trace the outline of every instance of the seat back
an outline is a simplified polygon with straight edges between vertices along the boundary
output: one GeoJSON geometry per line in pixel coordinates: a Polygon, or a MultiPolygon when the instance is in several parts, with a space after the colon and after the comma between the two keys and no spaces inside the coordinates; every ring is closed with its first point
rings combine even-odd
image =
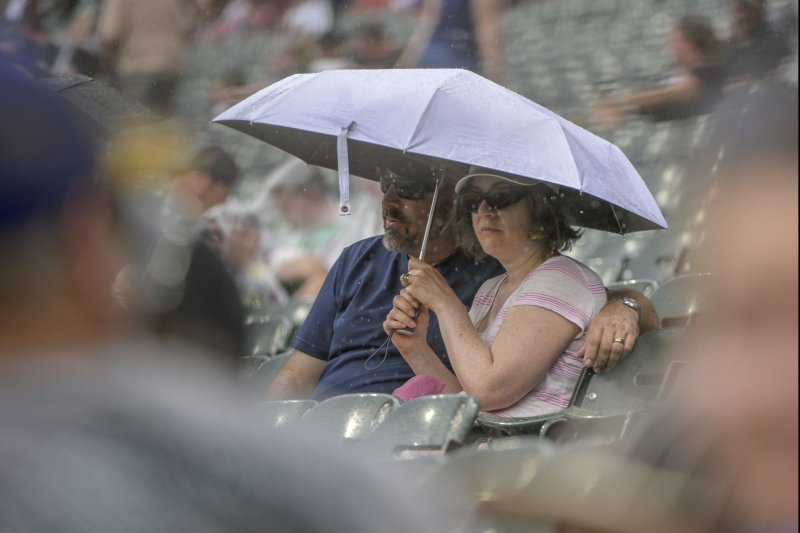
{"type": "Polygon", "coordinates": [[[274,314],[286,317],[291,322],[295,329],[300,327],[304,322],[313,304],[313,300],[292,300],[276,309],[274,314]]]}
{"type": "Polygon", "coordinates": [[[255,415],[261,424],[273,428],[285,428],[294,427],[299,421],[304,413],[314,406],[317,402],[310,400],[287,400],[283,401],[272,401],[264,402],[255,406],[255,415]]]}
{"type": "Polygon", "coordinates": [[[583,416],[607,416],[620,415],[649,407],[659,397],[669,364],[675,354],[673,347],[682,337],[684,333],[682,327],[651,331],[638,338],[631,354],[619,362],[613,370],[593,375],[581,381],[574,395],[568,411],[579,413],[583,416]]]}
{"type": "Polygon", "coordinates": [[[271,316],[267,317],[262,317],[244,326],[245,334],[245,351],[244,356],[271,356],[287,349],[291,338],[292,332],[294,328],[291,322],[287,317],[279,316],[271,316]]]}
{"type": "Polygon", "coordinates": [[[594,257],[585,261],[585,264],[598,274],[604,284],[608,285],[618,280],[624,267],[623,259],[616,257],[594,257]]]}
{"type": "Polygon", "coordinates": [[[672,327],[690,324],[694,316],[702,312],[707,305],[707,292],[711,274],[704,273],[702,274],[687,274],[670,279],[659,286],[654,292],[651,298],[652,303],[661,320],[662,327],[672,327]]]}
{"type": "Polygon", "coordinates": [[[386,419],[364,442],[370,446],[380,451],[392,452],[397,457],[402,458],[428,454],[440,454],[446,452],[451,445],[462,443],[472,428],[479,409],[477,400],[470,396],[459,394],[457,395],[435,395],[416,398],[400,405],[391,412],[386,419]]]}
{"type": "Polygon", "coordinates": [[[351,441],[364,439],[377,427],[382,423],[393,409],[399,405],[399,401],[396,397],[386,394],[349,394],[330,398],[319,403],[304,414],[299,425],[303,428],[320,435],[342,441],[351,441]]]}
{"type": "Polygon", "coordinates": [[[634,290],[640,292],[646,297],[650,297],[658,286],[658,284],[655,280],[645,279],[634,279],[612,283],[606,286],[609,291],[622,290],[634,290]]]}
{"type": "Polygon", "coordinates": [[[264,358],[262,363],[251,376],[247,383],[253,388],[266,392],[277,374],[286,363],[291,356],[292,352],[288,351],[269,358],[264,358]]]}

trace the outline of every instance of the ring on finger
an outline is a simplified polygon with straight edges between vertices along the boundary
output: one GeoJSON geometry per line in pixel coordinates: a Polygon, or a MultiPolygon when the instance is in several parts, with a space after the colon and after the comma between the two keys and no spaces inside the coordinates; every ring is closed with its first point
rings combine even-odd
{"type": "Polygon", "coordinates": [[[614,337],[613,340],[612,344],[615,343],[625,344],[625,339],[621,337],[614,337]]]}
{"type": "Polygon", "coordinates": [[[410,280],[409,279],[409,274],[407,273],[403,273],[400,277],[400,279],[401,283],[405,286],[409,284],[410,280]]]}

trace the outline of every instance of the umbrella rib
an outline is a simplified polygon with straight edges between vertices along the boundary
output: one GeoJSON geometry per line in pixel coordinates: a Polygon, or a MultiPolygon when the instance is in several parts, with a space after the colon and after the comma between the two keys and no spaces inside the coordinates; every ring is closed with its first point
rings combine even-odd
{"type": "Polygon", "coordinates": [[[615,220],[616,221],[619,228],[620,234],[624,236],[625,233],[619,218],[617,214],[613,204],[609,202],[610,207],[615,220]]]}
{"type": "Polygon", "coordinates": [[[421,112],[417,120],[414,130],[411,135],[407,140],[403,149],[403,152],[405,152],[411,144],[414,139],[419,132],[422,124],[422,120],[429,110],[436,95],[440,92],[441,88],[440,86],[437,86],[430,98],[428,100],[424,108],[421,112]]]}
{"type": "MultiPolygon", "coordinates": [[[[318,146],[309,158],[309,160],[305,162],[308,164],[314,164],[312,162],[320,151],[325,143],[329,140],[328,139],[323,137],[322,141],[320,142],[318,146]]],[[[337,164],[337,169],[338,167],[338,162],[337,164]]]]}

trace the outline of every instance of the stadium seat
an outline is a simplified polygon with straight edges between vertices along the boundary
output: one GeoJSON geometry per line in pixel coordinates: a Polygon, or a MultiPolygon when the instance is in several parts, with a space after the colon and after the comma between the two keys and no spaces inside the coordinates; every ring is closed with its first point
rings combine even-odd
{"type": "Polygon", "coordinates": [[[659,284],[656,281],[647,279],[634,279],[630,280],[622,281],[609,284],[605,287],[610,291],[631,289],[640,292],[646,297],[650,297],[659,284]]]}
{"type": "Polygon", "coordinates": [[[246,384],[254,390],[261,391],[265,394],[276,375],[290,357],[292,352],[288,351],[268,358],[260,358],[262,362],[252,373],[246,381],[246,384]]]}
{"type": "Polygon", "coordinates": [[[683,259],[685,246],[680,237],[673,232],[645,232],[626,236],[622,244],[622,255],[624,259],[624,264],[619,281],[633,279],[649,279],[661,282],[674,276],[680,267],[683,259]]]}
{"type": "Polygon", "coordinates": [[[390,413],[384,421],[363,443],[381,452],[391,453],[395,458],[409,458],[425,455],[441,455],[454,446],[460,445],[470,432],[479,409],[477,400],[473,397],[461,394],[453,395],[435,395],[416,398],[400,405],[390,413]]]}
{"type": "Polygon", "coordinates": [[[296,426],[304,413],[314,406],[317,402],[310,400],[287,400],[283,401],[270,401],[261,403],[255,406],[255,415],[260,423],[272,428],[281,429],[290,428],[296,426]]]}
{"type": "Polygon", "coordinates": [[[396,397],[386,394],[348,394],[330,398],[319,403],[304,414],[300,422],[300,427],[315,431],[320,435],[343,441],[357,441],[366,438],[375,428],[379,426],[400,402],[396,397]]]}
{"type": "Polygon", "coordinates": [[[288,348],[291,337],[294,327],[289,318],[282,316],[269,316],[245,325],[245,351],[244,356],[272,356],[288,348]]]}
{"type": "Polygon", "coordinates": [[[651,301],[661,321],[662,327],[672,327],[690,324],[696,315],[702,312],[707,303],[707,293],[710,273],[688,274],[673,278],[662,284],[652,295],[651,301]]]}
{"type": "Polygon", "coordinates": [[[624,268],[624,260],[620,257],[595,257],[585,261],[585,264],[594,271],[598,275],[605,285],[608,285],[617,281],[619,278],[624,268]]]}
{"type": "Polygon", "coordinates": [[[302,325],[308,315],[313,304],[313,300],[292,300],[278,307],[273,314],[287,317],[295,328],[296,329],[302,325]]]}

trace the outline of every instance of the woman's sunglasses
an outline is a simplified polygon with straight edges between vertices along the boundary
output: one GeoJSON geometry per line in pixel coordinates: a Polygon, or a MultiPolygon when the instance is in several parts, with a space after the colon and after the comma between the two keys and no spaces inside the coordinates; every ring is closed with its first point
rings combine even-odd
{"type": "Polygon", "coordinates": [[[425,197],[425,195],[434,191],[435,187],[435,182],[431,180],[421,180],[406,178],[393,177],[384,175],[380,177],[380,186],[382,193],[386,193],[392,185],[394,185],[397,196],[404,199],[411,200],[419,200],[425,197]]]}
{"type": "Polygon", "coordinates": [[[468,191],[459,194],[457,201],[460,207],[470,213],[476,213],[484,200],[491,209],[503,209],[512,205],[520,201],[529,192],[524,188],[517,188],[503,187],[495,189],[488,192],[468,191]]]}

